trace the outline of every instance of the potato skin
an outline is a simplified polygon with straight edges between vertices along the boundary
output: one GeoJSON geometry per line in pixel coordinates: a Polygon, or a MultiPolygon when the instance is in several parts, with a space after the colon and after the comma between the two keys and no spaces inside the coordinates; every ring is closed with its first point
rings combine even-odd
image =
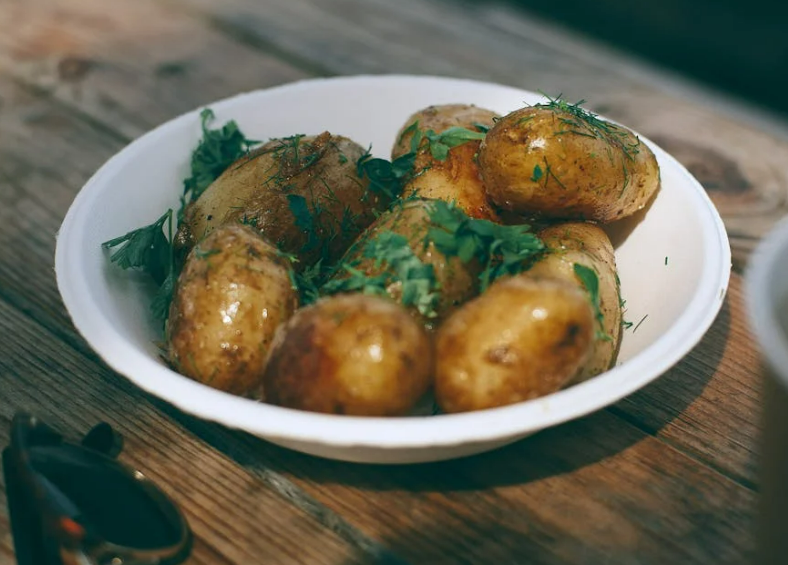
{"type": "Polygon", "coordinates": [[[234,224],[218,228],[190,251],[177,283],[167,329],[169,358],[179,372],[199,382],[230,393],[247,396],[257,388],[262,377],[265,359],[277,326],[289,318],[297,308],[297,296],[291,285],[288,262],[273,247],[249,227],[234,224]]]}
{"type": "Polygon", "coordinates": [[[294,254],[299,258],[298,268],[306,268],[325,254],[326,261],[334,261],[344,253],[358,234],[374,220],[376,211],[384,210],[389,200],[368,190],[370,180],[358,176],[356,162],[366,151],[350,139],[325,132],[317,136],[283,138],[269,141],[232,165],[194,202],[188,206],[176,237],[177,245],[189,248],[219,226],[231,223],[248,223],[283,251],[294,254]],[[295,217],[293,207],[299,200],[308,207],[307,219],[315,228],[309,229],[295,217]]]}
{"type": "MultiPolygon", "coordinates": [[[[476,158],[481,141],[470,141],[450,149],[447,159],[443,161],[433,158],[425,139],[417,152],[412,180],[405,185],[403,193],[407,195],[415,194],[421,197],[455,201],[458,207],[471,217],[499,222],[500,219],[488,199],[476,158]]],[[[476,124],[480,124],[489,128],[493,126],[497,114],[489,110],[465,104],[449,104],[429,107],[413,114],[407,120],[397,136],[397,142],[392,151],[392,160],[411,150],[412,132],[405,133],[406,129],[417,121],[420,130],[425,131],[431,129],[438,134],[452,127],[462,127],[475,131],[482,131],[476,124]]]]}
{"type": "Polygon", "coordinates": [[[574,284],[585,292],[585,287],[574,271],[574,265],[579,264],[596,271],[599,283],[600,310],[603,316],[602,326],[596,329],[609,336],[610,340],[595,338],[592,353],[571,382],[581,382],[608,370],[615,360],[621,336],[621,313],[620,291],[616,268],[614,249],[607,235],[600,227],[588,223],[574,222],[554,225],[538,232],[549,252],[527,272],[529,276],[558,278],[574,284]]]}
{"type": "Polygon", "coordinates": [[[292,319],[277,332],[263,379],[263,395],[266,402],[287,407],[324,413],[375,416],[404,416],[428,390],[432,382],[434,354],[431,338],[420,324],[411,318],[405,310],[389,299],[358,294],[348,294],[324,298],[298,311],[292,319]]]}
{"type": "Polygon", "coordinates": [[[659,168],[653,152],[628,129],[596,119],[585,120],[566,110],[536,105],[515,111],[498,120],[482,142],[479,151],[479,166],[490,198],[498,207],[522,214],[535,213],[551,218],[591,220],[606,223],[626,217],[645,207],[660,186],[659,168]]]}
{"type": "MultiPolygon", "coordinates": [[[[404,236],[408,239],[410,247],[423,263],[432,265],[440,291],[440,298],[435,309],[438,317],[434,320],[423,319],[416,310],[411,310],[415,316],[431,326],[446,316],[451,310],[478,294],[480,266],[474,262],[466,264],[456,257],[447,257],[431,243],[425,247],[423,243],[431,226],[431,222],[429,213],[431,200],[416,199],[407,201],[400,205],[395,205],[388,211],[380,216],[359,238],[348,251],[341,262],[354,266],[369,276],[375,276],[387,271],[388,265],[384,263],[377,266],[374,258],[365,258],[363,254],[366,243],[383,232],[390,231],[404,236]]],[[[396,302],[401,299],[401,283],[396,282],[388,287],[387,292],[396,302]]],[[[341,270],[333,278],[341,278],[347,275],[341,270]]]]}
{"type": "Polygon", "coordinates": [[[535,278],[519,275],[495,282],[484,294],[463,306],[444,322],[437,332],[435,392],[438,404],[444,412],[452,413],[484,409],[511,404],[539,397],[557,391],[567,383],[589,356],[594,333],[594,315],[586,296],[575,286],[560,280],[535,278]]]}

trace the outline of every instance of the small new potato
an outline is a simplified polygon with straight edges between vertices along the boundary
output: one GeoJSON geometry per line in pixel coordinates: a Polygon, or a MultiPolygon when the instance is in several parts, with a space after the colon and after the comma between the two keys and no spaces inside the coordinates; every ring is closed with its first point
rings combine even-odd
{"type": "MultiPolygon", "coordinates": [[[[450,149],[445,160],[438,160],[431,154],[427,139],[423,139],[417,152],[412,179],[405,185],[403,193],[407,195],[415,194],[421,197],[453,201],[470,217],[500,222],[498,215],[489,202],[476,159],[480,140],[471,140],[450,149]]],[[[414,133],[407,129],[417,122],[420,131],[432,130],[439,134],[453,127],[461,127],[477,132],[492,127],[497,114],[489,110],[465,104],[448,104],[428,107],[410,116],[398,134],[396,143],[392,151],[392,160],[410,151],[414,133]]]]}
{"type": "Polygon", "coordinates": [[[265,401],[276,405],[323,413],[374,416],[405,416],[431,386],[434,364],[434,353],[431,338],[422,326],[402,308],[389,299],[359,294],[348,294],[324,298],[300,310],[277,334],[264,375],[262,391],[265,401]]]}
{"type": "Polygon", "coordinates": [[[460,308],[442,324],[437,333],[435,391],[436,399],[442,411],[450,413],[478,410],[511,404],[535,398],[558,391],[574,376],[591,353],[594,333],[594,314],[586,295],[574,285],[558,279],[541,279],[518,275],[495,282],[485,293],[460,308]]]}
{"type": "Polygon", "coordinates": [[[630,130],[602,120],[580,108],[560,101],[519,109],[498,120],[482,142],[479,151],[479,165],[489,197],[499,207],[520,214],[538,214],[548,218],[589,220],[605,223],[624,218],[645,207],[659,188],[660,178],[658,163],[652,151],[630,130]]]}
{"type": "Polygon", "coordinates": [[[358,175],[356,163],[365,152],[361,146],[349,139],[325,132],[317,136],[296,136],[271,140],[232,165],[186,208],[183,222],[179,226],[175,244],[187,249],[218,227],[230,223],[245,223],[252,226],[284,252],[295,254],[300,259],[297,268],[306,268],[322,257],[327,264],[340,257],[358,236],[388,204],[388,199],[369,190],[369,179],[358,175]]]}
{"type": "Polygon", "coordinates": [[[616,267],[614,249],[607,234],[599,227],[590,223],[573,222],[559,224],[542,229],[538,234],[549,251],[526,273],[530,276],[558,278],[574,284],[582,290],[588,292],[583,281],[577,276],[575,264],[590,268],[596,275],[598,282],[599,313],[602,319],[597,321],[597,335],[594,340],[593,351],[571,382],[581,382],[608,370],[615,360],[621,336],[621,321],[622,317],[619,282],[616,267]]]}
{"type": "MultiPolygon", "coordinates": [[[[341,262],[350,265],[371,277],[381,274],[392,268],[387,262],[379,262],[373,257],[366,257],[364,253],[367,243],[381,234],[388,231],[404,236],[414,254],[425,264],[432,265],[436,281],[438,285],[439,299],[435,310],[437,315],[435,320],[421,320],[431,325],[445,317],[449,312],[478,293],[478,275],[481,269],[476,260],[465,264],[456,256],[448,257],[439,251],[431,241],[426,247],[424,242],[432,225],[430,217],[431,200],[415,199],[394,206],[375,221],[359,238],[348,251],[341,262]]],[[[396,281],[387,288],[388,294],[399,303],[402,293],[402,284],[396,281]]],[[[341,271],[335,275],[334,279],[348,277],[347,272],[341,271]]]]}
{"type": "Polygon", "coordinates": [[[229,225],[218,228],[192,249],[177,282],[168,322],[168,343],[169,359],[179,372],[199,382],[233,394],[248,396],[258,387],[262,378],[265,359],[277,327],[291,316],[297,307],[297,296],[291,285],[288,263],[276,249],[250,228],[240,225],[229,225]]]}

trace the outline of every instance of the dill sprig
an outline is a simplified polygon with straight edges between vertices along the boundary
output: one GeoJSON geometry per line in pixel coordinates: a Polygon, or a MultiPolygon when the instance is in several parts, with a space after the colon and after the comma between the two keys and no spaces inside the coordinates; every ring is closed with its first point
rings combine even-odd
{"type": "Polygon", "coordinates": [[[556,132],[556,136],[568,133],[601,139],[619,148],[628,160],[635,161],[635,155],[639,152],[640,140],[635,136],[635,142],[629,141],[630,132],[616,125],[602,119],[592,112],[581,106],[587,101],[581,100],[573,104],[563,99],[561,94],[554,98],[543,93],[549,102],[536,104],[533,107],[546,108],[570,117],[560,117],[559,121],[568,129],[556,132]]]}

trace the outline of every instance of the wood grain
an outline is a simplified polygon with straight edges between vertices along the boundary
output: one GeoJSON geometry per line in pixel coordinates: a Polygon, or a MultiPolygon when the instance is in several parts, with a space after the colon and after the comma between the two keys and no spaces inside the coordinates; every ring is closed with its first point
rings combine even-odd
{"type": "MultiPolygon", "coordinates": [[[[70,201],[93,171],[128,141],[159,122],[218,97],[311,75],[393,71],[474,77],[590,99],[591,107],[633,126],[675,153],[701,180],[724,215],[740,261],[771,222],[785,211],[786,144],[742,114],[681,94],[585,42],[494,3],[456,5],[447,1],[315,0],[210,2],[206,0],[118,1],[109,9],[101,0],[0,0],[0,281],[0,371],[0,443],[7,441],[7,421],[14,408],[35,409],[72,434],[83,430],[99,418],[108,419],[130,437],[126,457],[165,485],[184,505],[199,535],[193,562],[440,563],[739,563],[750,557],[754,491],[757,487],[757,402],[760,391],[755,354],[741,302],[741,277],[734,274],[725,307],[703,342],[663,378],[608,410],[542,433],[497,452],[454,462],[398,468],[353,465],[314,459],[193,418],[145,394],[107,369],[74,331],[58,297],[52,271],[55,232],[70,201]]],[[[0,493],[0,564],[11,554],[3,499],[0,493]]]]}
{"type": "Polygon", "coordinates": [[[291,453],[244,434],[232,433],[218,426],[173,413],[174,418],[263,478],[270,471],[285,477],[337,513],[348,517],[360,528],[412,562],[445,563],[514,562],[543,563],[664,563],[679,559],[683,563],[743,563],[750,554],[754,493],[608,413],[600,412],[584,419],[545,431],[502,450],[456,461],[401,467],[347,464],[291,453]]]}
{"type": "Polygon", "coordinates": [[[28,86],[47,93],[127,140],[183,112],[237,93],[300,79],[306,74],[275,57],[250,48],[214,30],[203,21],[154,0],[113,2],[111,10],[103,0],[38,0],[21,2],[0,0],[0,72],[28,86]]]}
{"type": "MultiPolygon", "coordinates": [[[[124,451],[121,459],[142,471],[172,496],[183,509],[198,540],[194,553],[195,562],[247,563],[252,562],[292,563],[302,562],[334,564],[363,562],[370,557],[360,552],[244,469],[196,439],[156,410],[139,390],[104,367],[73,350],[42,327],[0,300],[0,331],[5,338],[0,345],[0,387],[3,391],[3,401],[0,405],[0,443],[7,445],[9,424],[14,410],[25,410],[37,415],[74,439],[100,420],[110,422],[124,437],[124,451]],[[306,543],[293,544],[291,540],[310,540],[306,543]]],[[[6,509],[3,503],[0,513],[6,520],[6,509]]]]}

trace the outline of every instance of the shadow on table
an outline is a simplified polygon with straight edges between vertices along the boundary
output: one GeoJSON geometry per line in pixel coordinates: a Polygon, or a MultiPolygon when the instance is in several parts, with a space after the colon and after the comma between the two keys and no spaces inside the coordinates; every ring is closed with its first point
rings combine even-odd
{"type": "Polygon", "coordinates": [[[195,419],[169,407],[165,409],[203,439],[247,468],[277,472],[310,483],[342,484],[363,489],[443,492],[481,489],[532,482],[549,477],[572,473],[622,453],[645,438],[655,434],[679,415],[700,395],[715,372],[724,352],[730,325],[730,308],[727,298],[715,323],[699,345],[685,359],[655,382],[616,405],[583,418],[554,427],[492,452],[450,461],[400,466],[387,466],[347,463],[309,456],[278,447],[250,435],[195,419]]]}

